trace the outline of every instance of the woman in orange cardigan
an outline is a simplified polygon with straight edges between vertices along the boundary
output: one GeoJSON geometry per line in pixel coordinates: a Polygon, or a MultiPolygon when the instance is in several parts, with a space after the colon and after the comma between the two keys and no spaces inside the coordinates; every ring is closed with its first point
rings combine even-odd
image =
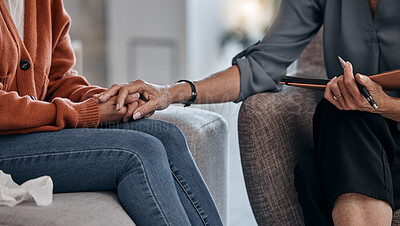
{"type": "Polygon", "coordinates": [[[121,204],[137,225],[223,225],[208,189],[199,172],[188,149],[184,136],[178,128],[170,124],[148,119],[120,124],[127,112],[136,109],[140,102],[137,94],[130,96],[118,112],[115,108],[115,97],[103,103],[91,98],[95,94],[103,92],[104,88],[89,85],[85,79],[72,70],[74,63],[74,55],[71,47],[69,33],[70,19],[63,7],[62,0],[45,1],[41,0],[6,0],[0,2],[0,116],[0,169],[12,175],[16,182],[21,183],[29,179],[45,175],[52,176],[55,192],[95,191],[100,190],[117,190],[121,204]],[[96,129],[100,124],[104,126],[113,129],[96,129]]]}

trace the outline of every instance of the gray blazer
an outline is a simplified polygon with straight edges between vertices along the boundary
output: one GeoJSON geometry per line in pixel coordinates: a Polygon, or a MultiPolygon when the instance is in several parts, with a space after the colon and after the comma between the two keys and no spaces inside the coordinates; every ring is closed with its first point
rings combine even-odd
{"type": "Polygon", "coordinates": [[[280,11],[277,18],[272,26],[261,41],[238,54],[233,60],[233,64],[239,66],[241,77],[241,89],[237,102],[241,101],[254,94],[267,91],[278,91],[282,88],[278,83],[281,76],[286,73],[286,68],[299,57],[305,47],[317,33],[322,25],[324,25],[324,55],[327,74],[329,78],[343,74],[343,70],[336,57],[341,56],[352,63],[354,67],[354,71],[365,75],[369,75],[400,68],[400,0],[380,0],[376,9],[374,19],[372,15],[368,0],[282,0],[280,11]]]}

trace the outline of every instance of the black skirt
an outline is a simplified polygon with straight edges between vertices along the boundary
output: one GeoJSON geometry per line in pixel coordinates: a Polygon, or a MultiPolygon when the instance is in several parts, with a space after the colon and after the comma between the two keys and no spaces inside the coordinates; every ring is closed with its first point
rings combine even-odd
{"type": "Polygon", "coordinates": [[[306,155],[297,165],[295,171],[295,181],[296,189],[299,195],[299,202],[302,207],[306,225],[332,225],[331,213],[336,199],[341,195],[347,193],[357,193],[388,202],[395,210],[400,208],[400,151],[397,151],[400,146],[400,133],[397,128],[397,123],[384,118],[380,115],[357,111],[341,111],[324,99],[319,103],[314,116],[314,141],[315,149],[306,155]]]}

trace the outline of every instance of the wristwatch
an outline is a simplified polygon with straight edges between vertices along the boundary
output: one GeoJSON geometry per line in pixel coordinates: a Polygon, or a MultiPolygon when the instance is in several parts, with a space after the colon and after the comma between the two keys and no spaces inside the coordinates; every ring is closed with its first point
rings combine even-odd
{"type": "Polygon", "coordinates": [[[189,80],[180,80],[176,82],[178,83],[185,82],[189,83],[190,87],[191,85],[192,94],[191,99],[188,101],[184,103],[184,107],[188,107],[195,102],[197,95],[196,88],[193,82],[189,80]]]}

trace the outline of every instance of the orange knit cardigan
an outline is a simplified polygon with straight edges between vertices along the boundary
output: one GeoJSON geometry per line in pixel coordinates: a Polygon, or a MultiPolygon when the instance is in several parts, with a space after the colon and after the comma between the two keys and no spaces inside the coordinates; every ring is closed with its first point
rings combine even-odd
{"type": "Polygon", "coordinates": [[[91,98],[93,94],[103,92],[103,88],[89,85],[85,79],[72,69],[75,62],[74,54],[71,46],[69,34],[70,19],[63,7],[62,0],[29,0],[25,2],[24,41],[22,41],[10,15],[4,1],[0,0],[0,82],[4,85],[0,93],[0,134],[21,134],[46,131],[57,131],[64,128],[91,127],[97,127],[99,123],[99,111],[96,101],[91,98]]]}

